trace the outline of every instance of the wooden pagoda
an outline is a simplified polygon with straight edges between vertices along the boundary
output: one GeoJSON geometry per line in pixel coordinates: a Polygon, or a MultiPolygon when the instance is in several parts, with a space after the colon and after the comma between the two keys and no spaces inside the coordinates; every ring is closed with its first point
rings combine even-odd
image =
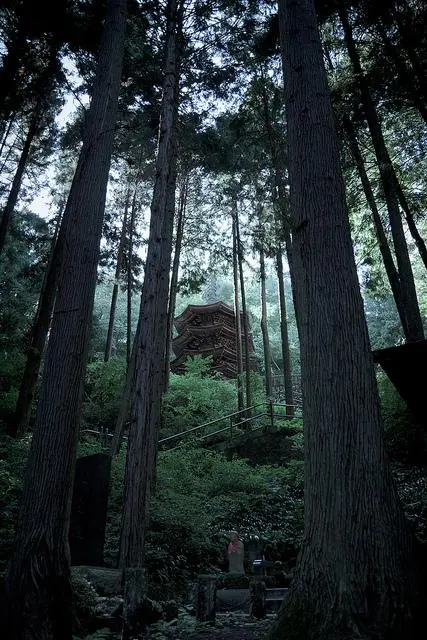
{"type": "MultiPolygon", "coordinates": [[[[236,331],[235,313],[233,309],[224,302],[220,301],[206,305],[190,305],[173,321],[179,334],[172,340],[172,349],[175,357],[171,362],[171,372],[176,373],[184,373],[185,358],[198,355],[205,356],[212,356],[212,370],[220,373],[226,378],[237,378],[236,331]]],[[[250,334],[250,369],[254,371],[258,370],[251,331],[250,334]]],[[[243,356],[243,364],[245,361],[245,349],[244,340],[242,340],[243,356]]],[[[242,315],[242,332],[244,331],[243,314],[242,315]]]]}

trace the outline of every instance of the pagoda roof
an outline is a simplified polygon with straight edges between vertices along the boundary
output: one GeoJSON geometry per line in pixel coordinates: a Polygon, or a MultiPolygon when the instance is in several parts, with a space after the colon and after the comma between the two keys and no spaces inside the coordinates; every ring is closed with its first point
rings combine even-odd
{"type": "Polygon", "coordinates": [[[219,301],[214,303],[205,305],[188,305],[186,309],[181,314],[175,318],[174,322],[178,332],[182,326],[189,323],[202,314],[206,315],[207,314],[221,313],[228,317],[234,321],[234,309],[222,301],[219,301]]]}

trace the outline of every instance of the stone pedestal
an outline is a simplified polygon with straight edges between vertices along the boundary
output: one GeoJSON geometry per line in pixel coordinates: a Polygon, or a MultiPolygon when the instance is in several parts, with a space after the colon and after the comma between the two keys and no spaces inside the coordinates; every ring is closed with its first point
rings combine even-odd
{"type": "Polygon", "coordinates": [[[196,619],[200,622],[208,622],[213,625],[215,624],[216,604],[216,580],[215,576],[207,575],[199,575],[197,580],[196,597],[195,607],[196,609],[196,619]]]}
{"type": "Polygon", "coordinates": [[[99,453],[77,459],[73,495],[69,539],[72,565],[80,565],[103,566],[103,550],[105,538],[105,530],[108,500],[111,463],[111,456],[103,453],[99,453]]]}

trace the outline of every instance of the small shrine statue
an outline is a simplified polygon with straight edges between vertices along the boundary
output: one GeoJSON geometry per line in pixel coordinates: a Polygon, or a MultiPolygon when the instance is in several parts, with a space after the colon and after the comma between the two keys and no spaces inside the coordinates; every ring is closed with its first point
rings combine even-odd
{"type": "Polygon", "coordinates": [[[229,534],[230,542],[228,546],[229,573],[240,574],[244,574],[244,545],[242,541],[238,537],[238,533],[235,531],[230,531],[229,534]]]}

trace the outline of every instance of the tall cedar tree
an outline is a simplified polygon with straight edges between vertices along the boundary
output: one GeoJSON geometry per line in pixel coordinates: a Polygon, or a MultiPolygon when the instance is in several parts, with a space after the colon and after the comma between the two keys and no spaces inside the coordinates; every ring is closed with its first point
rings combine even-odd
{"type": "Polygon", "coordinates": [[[371,353],[353,253],[337,138],[313,0],[279,0],[279,8],[284,74],[286,79],[289,162],[290,203],[293,231],[293,253],[298,304],[304,410],[305,463],[305,516],[303,541],[290,591],[271,638],[287,640],[320,640],[418,638],[416,598],[411,539],[393,483],[382,443],[378,397],[371,353]]]}
{"type": "Polygon", "coordinates": [[[91,101],[83,144],[63,219],[64,247],[63,261],[55,310],[46,357],[41,391],[17,529],[17,539],[6,582],[8,614],[6,636],[12,640],[35,638],[46,640],[72,640],[71,593],[69,563],[68,533],[80,411],[90,323],[92,312],[105,201],[119,94],[125,30],[126,0],[109,0],[91,101]]]}
{"type": "Polygon", "coordinates": [[[124,500],[119,563],[125,570],[123,640],[133,637],[140,631],[141,620],[138,614],[144,587],[143,568],[144,550],[150,500],[155,472],[158,436],[160,424],[162,395],[164,387],[164,362],[166,349],[169,277],[171,261],[176,179],[176,128],[179,88],[179,75],[183,10],[183,0],[169,0],[167,10],[166,52],[158,149],[156,163],[156,173],[151,210],[150,231],[138,325],[128,377],[127,387],[130,392],[130,422],[127,455],[124,500]]]}

